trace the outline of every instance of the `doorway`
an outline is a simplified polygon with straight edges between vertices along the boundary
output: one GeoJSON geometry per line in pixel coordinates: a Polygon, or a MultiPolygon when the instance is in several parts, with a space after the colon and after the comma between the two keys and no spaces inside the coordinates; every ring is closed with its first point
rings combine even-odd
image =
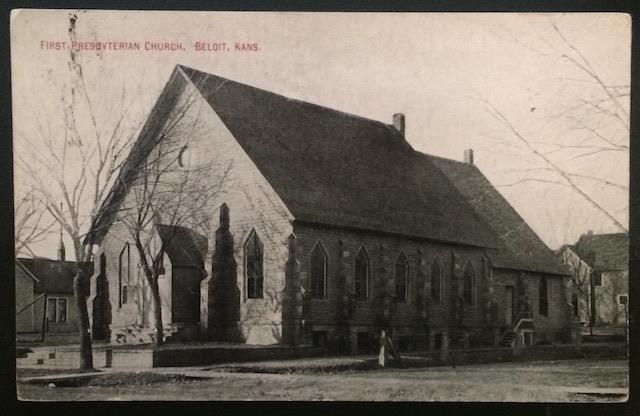
{"type": "Polygon", "coordinates": [[[513,301],[514,303],[513,293],[514,289],[513,286],[505,286],[505,323],[507,327],[511,327],[513,323],[513,312],[514,308],[513,301]]]}

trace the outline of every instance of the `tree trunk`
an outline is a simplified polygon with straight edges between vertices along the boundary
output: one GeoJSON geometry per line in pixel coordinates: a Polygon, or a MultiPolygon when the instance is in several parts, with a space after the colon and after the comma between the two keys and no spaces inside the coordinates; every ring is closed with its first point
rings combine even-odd
{"type": "Polygon", "coordinates": [[[154,345],[159,346],[163,345],[163,326],[162,319],[161,300],[159,292],[159,288],[158,284],[157,277],[152,278],[151,290],[152,294],[154,303],[154,324],[155,328],[154,345]]]}
{"type": "Polygon", "coordinates": [[[86,298],[82,292],[81,287],[81,279],[83,278],[79,269],[74,277],[73,284],[74,294],[76,299],[76,303],[78,311],[79,320],[80,342],[80,369],[84,370],[89,369],[93,369],[92,350],[92,345],[88,312],[86,298]]]}

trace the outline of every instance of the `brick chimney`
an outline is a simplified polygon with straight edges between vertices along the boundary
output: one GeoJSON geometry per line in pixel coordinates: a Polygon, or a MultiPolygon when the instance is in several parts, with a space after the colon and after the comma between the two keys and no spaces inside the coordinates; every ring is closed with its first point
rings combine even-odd
{"type": "Polygon", "coordinates": [[[397,113],[393,115],[393,126],[403,137],[405,134],[405,115],[402,113],[397,113]]]}
{"type": "Polygon", "coordinates": [[[468,164],[472,165],[474,164],[474,160],[473,149],[465,149],[464,152],[464,162],[468,164]]]}

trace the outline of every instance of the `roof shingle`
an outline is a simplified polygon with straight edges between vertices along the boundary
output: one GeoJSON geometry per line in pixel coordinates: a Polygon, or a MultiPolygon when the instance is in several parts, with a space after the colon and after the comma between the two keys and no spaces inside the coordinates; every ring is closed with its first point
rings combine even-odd
{"type": "Polygon", "coordinates": [[[436,166],[413,149],[399,133],[390,125],[289,98],[185,67],[181,67],[284,202],[297,220],[340,226],[345,226],[485,247],[496,247],[498,243],[490,229],[483,223],[436,166]]]}
{"type": "Polygon", "coordinates": [[[494,231],[500,240],[501,244],[499,250],[489,250],[489,256],[495,267],[565,275],[569,274],[567,269],[513,208],[486,178],[475,165],[431,156],[424,155],[425,158],[430,159],[445,173],[447,177],[475,210],[494,231]]]}
{"type": "MultiPolygon", "coordinates": [[[[35,292],[42,292],[60,294],[73,294],[73,280],[75,276],[76,267],[76,263],[71,261],[60,261],[43,258],[20,258],[16,260],[34,276],[38,279],[35,286],[35,292]]],[[[89,288],[89,280],[93,273],[93,263],[87,262],[81,264],[82,272],[83,293],[88,296],[89,288]]]]}
{"type": "Polygon", "coordinates": [[[627,233],[613,233],[611,234],[583,234],[572,248],[580,258],[588,262],[590,257],[591,253],[595,253],[595,264],[588,264],[592,267],[602,271],[606,270],[610,271],[619,270],[628,270],[629,252],[629,237],[627,233]]]}

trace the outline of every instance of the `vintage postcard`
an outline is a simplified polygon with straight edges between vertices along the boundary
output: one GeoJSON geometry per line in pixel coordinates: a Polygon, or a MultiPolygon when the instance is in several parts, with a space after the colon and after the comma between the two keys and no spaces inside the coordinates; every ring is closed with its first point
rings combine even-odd
{"type": "Polygon", "coordinates": [[[15,207],[15,263],[17,395],[22,400],[247,400],[581,402],[626,400],[628,395],[629,143],[631,17],[621,13],[377,13],[199,12],[23,9],[11,14],[11,57],[15,207]]]}

